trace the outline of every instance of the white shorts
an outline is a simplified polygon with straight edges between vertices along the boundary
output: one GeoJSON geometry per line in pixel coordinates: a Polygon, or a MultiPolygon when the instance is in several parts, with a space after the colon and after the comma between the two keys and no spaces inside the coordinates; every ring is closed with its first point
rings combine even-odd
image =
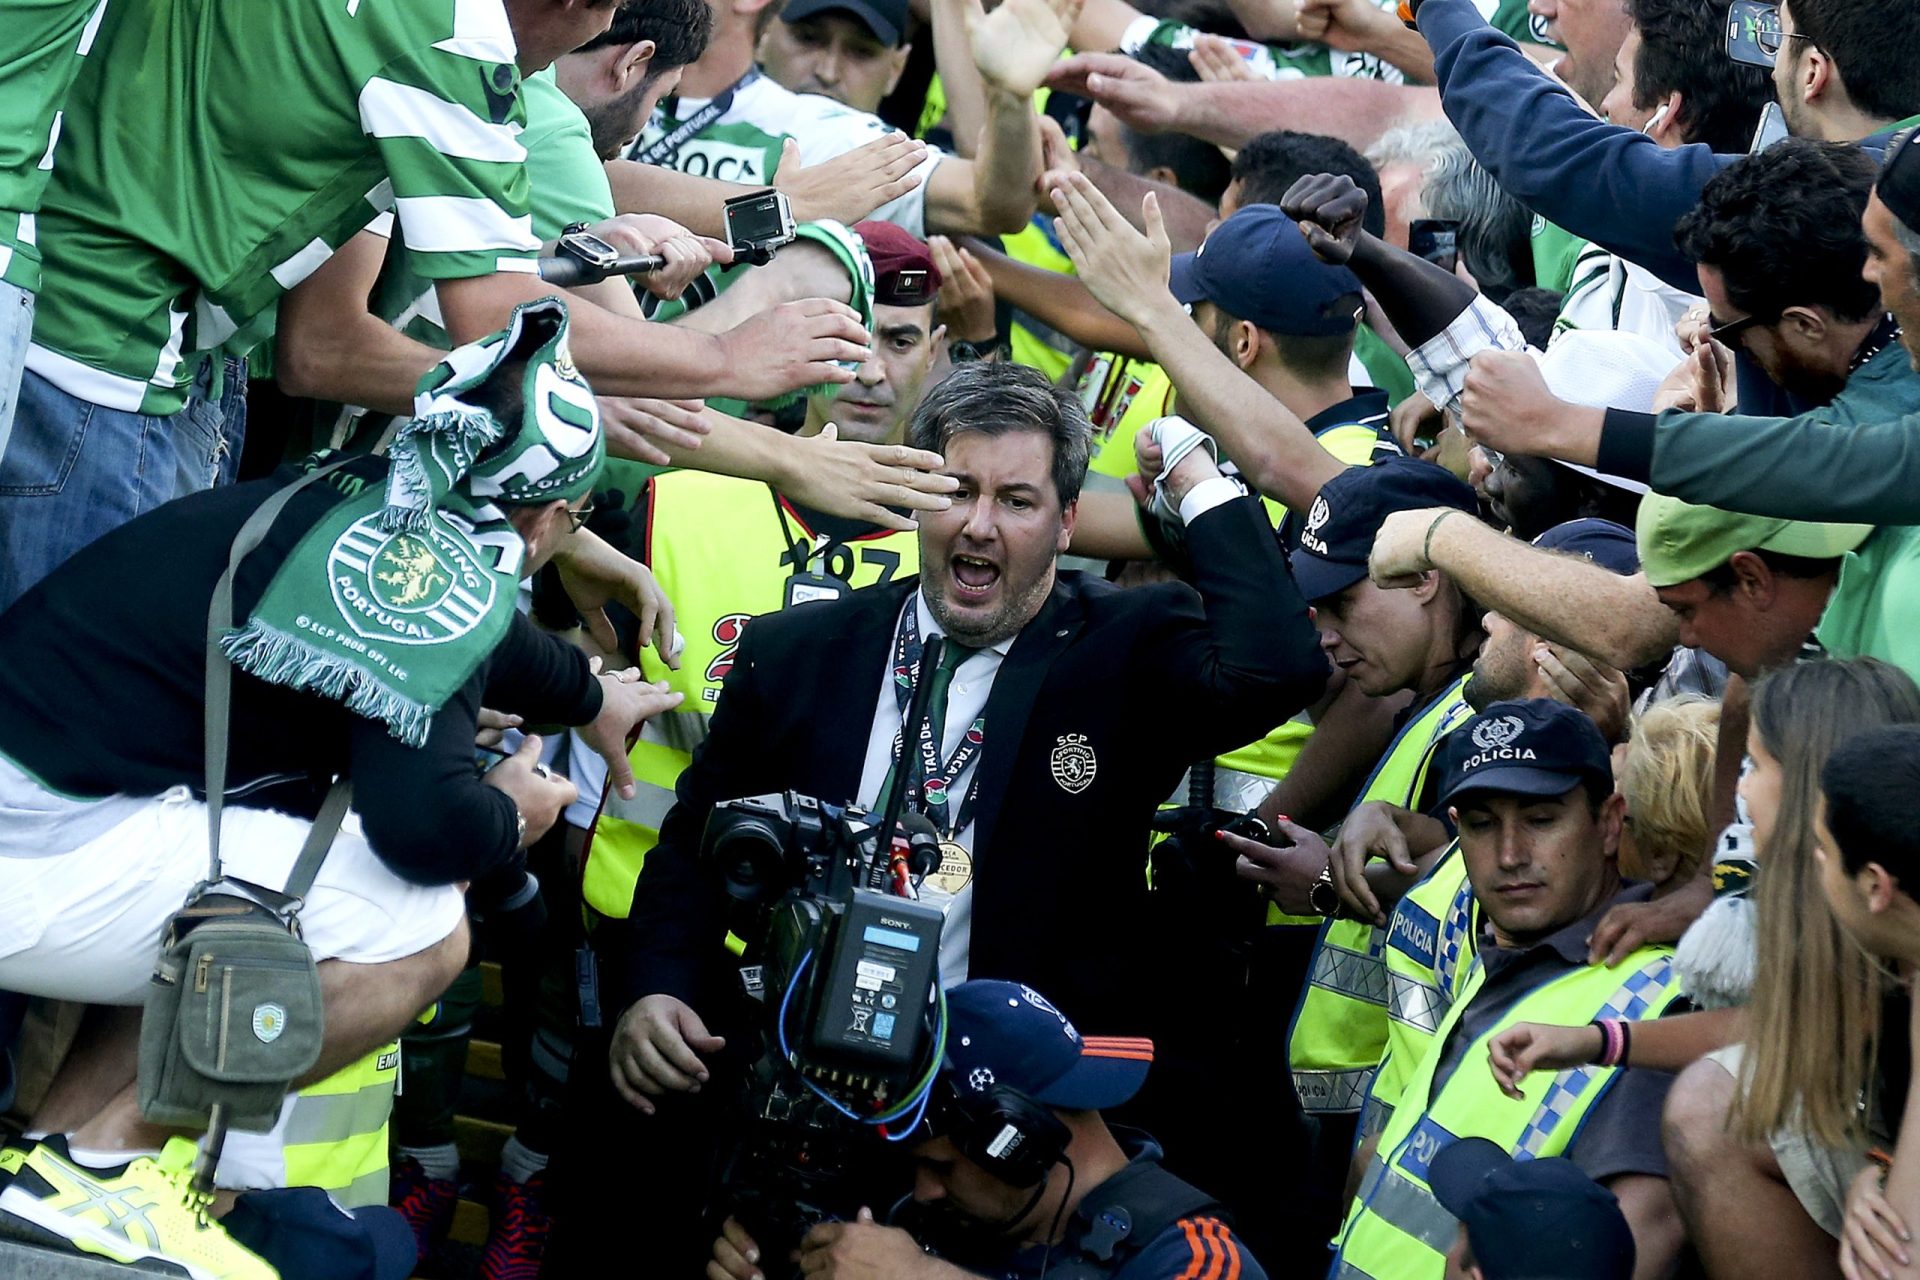
{"type": "MultiPolygon", "coordinates": [[[[90,1004],[141,1005],[164,926],[207,872],[207,808],[182,787],[143,803],[128,819],[66,853],[27,858],[0,856],[0,989],[90,1004]]],[[[371,851],[356,815],[348,814],[299,913],[304,937],[315,957],[375,965],[425,951],[453,933],[465,914],[464,896],[453,886],[421,887],[400,879],[371,851]]],[[[312,823],[288,814],[228,806],[224,810],[221,853],[226,874],[274,889],[283,887],[312,823]]]]}

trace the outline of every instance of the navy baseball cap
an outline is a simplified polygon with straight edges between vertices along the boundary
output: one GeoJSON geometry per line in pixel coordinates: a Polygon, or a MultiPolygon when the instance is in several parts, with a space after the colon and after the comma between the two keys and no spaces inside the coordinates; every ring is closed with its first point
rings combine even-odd
{"type": "Polygon", "coordinates": [[[1354,332],[1357,322],[1353,300],[1361,293],[1361,282],[1348,268],[1322,262],[1309,247],[1296,222],[1273,204],[1252,204],[1238,210],[1208,235],[1198,250],[1172,257],[1170,287],[1179,302],[1189,305],[1206,300],[1234,317],[1273,333],[1304,337],[1332,337],[1354,332]]]}
{"type": "Polygon", "coordinates": [[[1141,1089],[1154,1055],[1151,1040],[1125,1037],[1082,1037],[1062,1013],[1034,989],[1007,981],[979,979],[964,983],[947,992],[947,1060],[954,1087],[962,1094],[986,1093],[996,1085],[1011,1087],[1046,1106],[1066,1110],[1101,1110],[1125,1103],[1141,1089]]]}
{"type": "Polygon", "coordinates": [[[1442,743],[1442,777],[1437,802],[1442,805],[1465,793],[1484,791],[1539,797],[1563,795],[1587,778],[1612,783],[1611,751],[1590,717],[1570,706],[1548,699],[1499,701],[1460,725],[1442,743]]]}
{"type": "Polygon", "coordinates": [[[1300,594],[1310,602],[1334,596],[1368,576],[1368,561],[1376,531],[1387,516],[1399,511],[1449,506],[1477,517],[1478,503],[1472,488],[1436,464],[1407,457],[1388,457],[1368,466],[1350,466],[1325,484],[1308,511],[1298,547],[1288,557],[1300,594]]]}
{"type": "Polygon", "coordinates": [[[789,24],[821,13],[844,12],[856,18],[887,46],[898,49],[906,29],[909,6],[906,0],[789,0],[779,14],[789,24]]]}
{"type": "Polygon", "coordinates": [[[1596,518],[1584,518],[1555,525],[1534,539],[1533,546],[1585,558],[1618,575],[1629,576],[1639,572],[1640,564],[1635,532],[1614,522],[1596,518]]]}
{"type": "Polygon", "coordinates": [[[349,1211],[340,1207],[325,1191],[311,1187],[244,1192],[221,1224],[232,1238],[273,1265],[283,1280],[408,1280],[418,1263],[418,1246],[412,1230],[400,1212],[385,1206],[369,1206],[349,1211]]]}
{"type": "Polygon", "coordinates": [[[1431,1160],[1429,1183],[1438,1202],[1465,1225],[1475,1262],[1488,1280],[1628,1280],[1634,1273],[1637,1247],[1615,1194],[1593,1181],[1571,1161],[1560,1157],[1518,1161],[1500,1146],[1484,1138],[1469,1137],[1446,1146],[1431,1160]]]}

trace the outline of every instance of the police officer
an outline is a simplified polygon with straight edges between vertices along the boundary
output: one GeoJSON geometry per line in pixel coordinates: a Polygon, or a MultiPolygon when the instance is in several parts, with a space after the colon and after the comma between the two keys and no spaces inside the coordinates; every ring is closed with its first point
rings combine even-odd
{"type": "Polygon", "coordinates": [[[1524,1159],[1564,1156],[1616,1196],[1636,1239],[1642,1275],[1665,1275],[1681,1243],[1660,1140],[1660,1112],[1671,1077],[1653,1071],[1619,1071],[1635,1020],[1657,1017],[1680,996],[1669,946],[1643,947],[1613,967],[1587,965],[1587,935],[1613,905],[1646,899],[1652,886],[1621,882],[1615,860],[1626,806],[1613,791],[1608,747],[1590,719],[1561,703],[1539,699],[1496,703],[1460,726],[1443,747],[1441,802],[1448,804],[1484,921],[1478,963],[1410,1081],[1348,1210],[1330,1277],[1441,1280],[1456,1233],[1455,1216],[1439,1201],[1431,1174],[1435,1156],[1460,1139],[1481,1137],[1524,1159]],[[1504,1092],[1488,1066],[1488,1044],[1509,1025],[1536,1020],[1602,1026],[1603,1051],[1597,1062],[1564,1073],[1534,1073],[1517,1095],[1504,1092]]]}
{"type": "MultiPolygon", "coordinates": [[[[1264,886],[1272,899],[1270,922],[1309,910],[1326,918],[1288,1035],[1289,1066],[1301,1109],[1316,1127],[1316,1184],[1335,1196],[1319,1206],[1318,1230],[1332,1226],[1360,1111],[1387,1041],[1389,980],[1385,969],[1386,910],[1369,919],[1346,918],[1335,883],[1337,847],[1349,845],[1372,852],[1377,838],[1369,824],[1388,806],[1424,814],[1435,752],[1444,735],[1471,713],[1461,694],[1482,634],[1473,607],[1444,574],[1430,573],[1411,591],[1379,589],[1366,574],[1374,532],[1389,513],[1411,507],[1449,507],[1469,518],[1477,505],[1469,486],[1429,462],[1392,457],[1368,467],[1347,467],[1326,484],[1309,508],[1291,563],[1296,582],[1317,608],[1323,648],[1353,683],[1371,697],[1414,694],[1391,742],[1366,779],[1333,847],[1315,833],[1276,816],[1281,848],[1226,834],[1224,841],[1240,858],[1240,873],[1264,886]]],[[[1446,842],[1440,823],[1431,821],[1432,834],[1409,841],[1423,871],[1446,842]]],[[[1371,888],[1390,905],[1413,877],[1388,882],[1385,862],[1374,863],[1383,873],[1371,888]]]]}
{"type": "MultiPolygon", "coordinates": [[[[1139,1131],[1110,1127],[1099,1112],[1126,1102],[1139,1090],[1153,1059],[1152,1041],[1119,1037],[1083,1037],[1045,997],[1023,984],[975,979],[948,992],[947,1056],[925,1124],[911,1150],[916,1169],[914,1191],[893,1216],[909,1226],[882,1225],[864,1208],[853,1222],[824,1223],[807,1234],[798,1251],[800,1270],[809,1277],[887,1276],[892,1280],[943,1280],[984,1275],[1015,1280],[1167,1280],[1200,1275],[1265,1280],[1265,1271],[1241,1246],[1212,1198],[1161,1168],[1159,1145],[1139,1131]]],[[[728,1219],[706,1271],[710,1280],[760,1280],[760,1248],[735,1221],[728,1219]]]]}

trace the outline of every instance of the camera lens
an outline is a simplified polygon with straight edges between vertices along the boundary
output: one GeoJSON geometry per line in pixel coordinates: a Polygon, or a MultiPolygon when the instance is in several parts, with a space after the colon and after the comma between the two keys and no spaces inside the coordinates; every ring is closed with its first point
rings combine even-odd
{"type": "Polygon", "coordinates": [[[709,833],[708,854],[722,875],[728,894],[739,901],[754,902],[780,891],[785,885],[782,833],[770,822],[754,815],[729,814],[723,828],[709,833]]]}

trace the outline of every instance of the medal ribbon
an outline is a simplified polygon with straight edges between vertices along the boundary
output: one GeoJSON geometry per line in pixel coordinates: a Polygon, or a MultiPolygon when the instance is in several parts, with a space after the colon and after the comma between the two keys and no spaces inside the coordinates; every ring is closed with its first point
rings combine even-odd
{"type": "MultiPolygon", "coordinates": [[[[927,816],[947,839],[969,823],[978,794],[979,779],[977,771],[955,821],[949,822],[950,799],[947,790],[977,757],[984,741],[984,717],[974,719],[952,756],[942,765],[938,757],[946,703],[944,688],[938,690],[928,718],[917,727],[918,776],[908,790],[908,805],[927,816]]],[[[909,600],[897,631],[893,668],[893,684],[899,711],[904,718],[920,675],[924,644],[919,634],[917,601],[909,600]]],[[[901,761],[905,724],[894,740],[893,757],[895,769],[901,761]]]]}

